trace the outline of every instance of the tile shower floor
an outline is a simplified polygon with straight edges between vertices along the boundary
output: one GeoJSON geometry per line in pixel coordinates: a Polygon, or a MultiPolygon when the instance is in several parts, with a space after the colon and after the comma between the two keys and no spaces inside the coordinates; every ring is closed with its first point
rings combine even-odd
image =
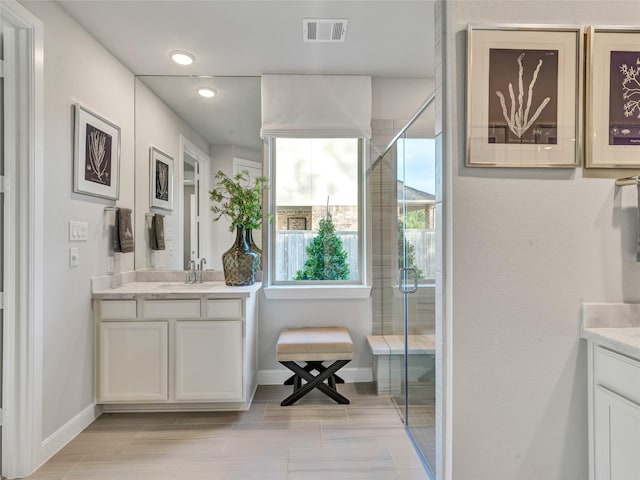
{"type": "Polygon", "coordinates": [[[350,405],[338,405],[316,390],[291,407],[280,407],[279,402],[290,393],[291,386],[259,386],[251,410],[243,412],[137,413],[104,414],[28,479],[39,480],[305,480],[330,478],[334,480],[428,480],[427,475],[409,439],[391,397],[377,397],[373,383],[338,385],[339,390],[351,400],[350,405]]]}

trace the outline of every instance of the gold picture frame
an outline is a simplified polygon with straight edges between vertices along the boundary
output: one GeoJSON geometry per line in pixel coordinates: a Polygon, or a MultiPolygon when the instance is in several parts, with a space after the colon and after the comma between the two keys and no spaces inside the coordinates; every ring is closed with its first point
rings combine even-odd
{"type": "Polygon", "coordinates": [[[587,31],[588,59],[587,74],[586,117],[586,168],[640,168],[640,27],[604,27],[590,26],[587,31]]]}
{"type": "Polygon", "coordinates": [[[468,62],[467,79],[467,146],[466,165],[470,167],[540,167],[573,168],[581,166],[582,148],[583,26],[554,26],[503,25],[469,26],[467,31],[468,62]]]}

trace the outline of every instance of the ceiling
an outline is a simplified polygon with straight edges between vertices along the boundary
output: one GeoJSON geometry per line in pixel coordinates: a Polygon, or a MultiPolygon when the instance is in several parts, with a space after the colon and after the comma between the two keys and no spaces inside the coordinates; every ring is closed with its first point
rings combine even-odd
{"type": "MultiPolygon", "coordinates": [[[[378,77],[433,77],[434,67],[433,0],[354,0],[257,0],[160,0],[57,0],[59,4],[135,75],[174,76],[258,76],[264,73],[315,74],[360,74],[378,77]],[[346,37],[343,43],[312,43],[303,41],[303,19],[348,19],[346,37]],[[184,67],[172,62],[167,53],[176,49],[190,51],[196,58],[195,64],[184,67]]],[[[193,101],[193,89],[184,92],[176,85],[176,79],[164,81],[147,79],[145,83],[173,109],[182,106],[183,118],[211,143],[233,143],[228,128],[226,133],[203,126],[220,125],[220,115],[213,106],[227,93],[218,86],[218,95],[212,99],[200,99],[205,108],[183,108],[193,101]]],[[[236,129],[253,122],[235,121],[235,135],[241,135],[236,129]]],[[[259,117],[259,101],[250,114],[259,117]]],[[[225,88],[233,88],[236,82],[226,82],[225,88]]],[[[237,93],[230,94],[239,99],[243,96],[237,93]]],[[[230,119],[228,109],[225,118],[230,119]]]]}

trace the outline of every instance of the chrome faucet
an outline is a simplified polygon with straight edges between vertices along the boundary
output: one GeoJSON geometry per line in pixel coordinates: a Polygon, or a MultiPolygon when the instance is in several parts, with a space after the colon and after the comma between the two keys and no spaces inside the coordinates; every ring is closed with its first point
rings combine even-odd
{"type": "Polygon", "coordinates": [[[196,283],[197,278],[195,269],[196,265],[194,260],[189,260],[188,264],[189,268],[187,271],[185,282],[187,284],[191,284],[196,283]]]}
{"type": "Polygon", "coordinates": [[[201,257],[199,265],[196,267],[196,271],[195,276],[196,274],[195,282],[198,283],[202,283],[203,281],[203,276],[204,266],[206,263],[206,259],[201,257]]]}

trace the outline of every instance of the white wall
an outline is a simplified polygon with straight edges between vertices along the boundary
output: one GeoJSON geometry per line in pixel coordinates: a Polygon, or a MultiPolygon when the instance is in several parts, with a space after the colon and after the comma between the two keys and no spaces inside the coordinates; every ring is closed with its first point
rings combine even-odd
{"type": "Polygon", "coordinates": [[[448,304],[448,348],[452,349],[453,386],[452,476],[456,480],[528,479],[533,480],[582,480],[587,478],[587,434],[586,349],[580,335],[580,302],[640,301],[640,265],[634,261],[637,217],[635,188],[616,189],[613,179],[586,178],[582,169],[484,169],[464,167],[465,117],[466,27],[468,23],[586,24],[639,24],[640,2],[588,1],[448,1],[445,72],[446,103],[452,108],[445,112],[445,207],[450,236],[446,239],[448,304]]]}
{"type": "MultiPolygon", "coordinates": [[[[43,420],[43,441],[52,435],[67,422],[93,404],[93,325],[91,313],[91,277],[107,274],[107,255],[109,250],[108,223],[113,220],[113,214],[105,214],[103,207],[114,203],[103,199],[72,193],[73,135],[72,105],[77,102],[117,124],[121,129],[120,198],[116,205],[130,208],[134,207],[133,160],[134,151],[133,120],[133,75],[98,44],[53,2],[21,2],[44,23],[44,73],[45,91],[44,186],[45,248],[44,283],[43,420]],[[68,242],[69,220],[86,221],[89,226],[88,242],[68,242]],[[69,267],[69,247],[79,248],[79,267],[69,267]]],[[[133,270],[133,253],[116,255],[116,272],[133,270]]]]}
{"type": "Polygon", "coordinates": [[[183,248],[182,223],[183,197],[181,193],[181,186],[183,182],[182,172],[183,168],[180,149],[180,135],[184,136],[204,152],[209,151],[209,145],[164,103],[140,80],[135,79],[135,120],[136,126],[135,185],[136,210],[135,214],[136,250],[135,265],[136,269],[154,268],[169,270],[184,270],[182,252],[183,248]],[[173,200],[173,210],[150,209],[149,181],[150,167],[149,153],[152,146],[174,159],[173,200]],[[165,237],[165,250],[152,251],[149,247],[149,228],[152,220],[145,215],[150,213],[158,213],[164,215],[165,237]]]}
{"type": "Polygon", "coordinates": [[[342,326],[348,328],[354,342],[354,359],[342,370],[349,373],[341,375],[348,381],[352,381],[362,375],[371,375],[371,355],[366,344],[366,336],[371,334],[371,299],[354,300],[267,300],[262,292],[259,298],[260,311],[259,340],[259,356],[258,360],[259,370],[259,383],[278,383],[288,376],[287,370],[276,361],[276,346],[278,335],[283,328],[295,328],[311,326],[342,326]]]}
{"type": "MultiPolygon", "coordinates": [[[[377,121],[384,120],[391,120],[396,130],[402,129],[434,90],[435,83],[433,78],[401,78],[373,77],[372,82],[372,118],[377,121]]],[[[410,131],[429,138],[433,138],[435,127],[435,110],[432,106],[415,122],[410,131]]]]}

